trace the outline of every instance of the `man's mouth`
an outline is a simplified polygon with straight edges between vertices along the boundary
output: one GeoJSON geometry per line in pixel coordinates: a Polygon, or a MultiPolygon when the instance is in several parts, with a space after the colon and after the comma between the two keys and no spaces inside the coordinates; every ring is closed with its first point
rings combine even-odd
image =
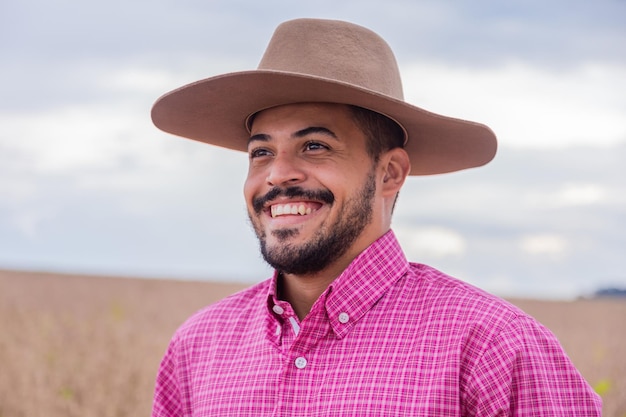
{"type": "Polygon", "coordinates": [[[290,202],[292,203],[278,204],[274,204],[270,206],[270,213],[273,218],[286,215],[299,215],[301,216],[308,215],[316,211],[321,207],[321,203],[311,202],[290,202]]]}
{"type": "Polygon", "coordinates": [[[255,213],[259,214],[263,211],[267,212],[269,207],[269,213],[272,217],[276,217],[286,215],[307,215],[315,212],[325,204],[333,205],[334,201],[334,195],[328,190],[305,190],[297,186],[284,189],[275,187],[263,196],[254,198],[252,204],[255,213]]]}

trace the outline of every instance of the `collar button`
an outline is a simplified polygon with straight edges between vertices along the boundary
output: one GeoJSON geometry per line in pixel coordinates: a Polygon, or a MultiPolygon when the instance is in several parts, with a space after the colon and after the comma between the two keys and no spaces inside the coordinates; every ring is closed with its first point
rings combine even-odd
{"type": "Polygon", "coordinates": [[[344,324],[348,323],[349,319],[349,315],[347,313],[343,312],[339,314],[338,319],[340,323],[344,324]]]}

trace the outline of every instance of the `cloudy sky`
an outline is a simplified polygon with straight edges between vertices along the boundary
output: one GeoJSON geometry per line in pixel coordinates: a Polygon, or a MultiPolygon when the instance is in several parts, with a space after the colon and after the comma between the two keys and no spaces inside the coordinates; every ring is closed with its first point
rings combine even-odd
{"type": "Polygon", "coordinates": [[[288,1],[138,0],[80,1],[8,0],[0,8],[0,268],[193,279],[260,281],[270,273],[258,254],[257,243],[247,222],[241,189],[248,165],[245,155],[170,136],[155,129],[148,117],[152,103],[162,94],[183,84],[221,73],[255,68],[277,23],[296,17],[340,18],[369,27],[383,36],[394,49],[401,69],[407,101],[435,112],[482,122],[493,128],[499,139],[499,154],[489,166],[459,173],[409,179],[401,195],[393,226],[411,260],[429,264],[500,295],[567,299],[605,286],[626,286],[626,0],[426,1],[404,0],[288,1]]]}

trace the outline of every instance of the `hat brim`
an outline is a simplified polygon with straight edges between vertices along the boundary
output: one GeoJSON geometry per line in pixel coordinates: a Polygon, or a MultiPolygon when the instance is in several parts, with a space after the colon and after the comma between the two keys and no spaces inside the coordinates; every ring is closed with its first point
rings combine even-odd
{"type": "Polygon", "coordinates": [[[486,125],[435,114],[404,102],[354,85],[317,77],[278,71],[254,70],[226,74],[195,82],[165,94],[157,100],[152,109],[152,120],[159,129],[179,136],[235,150],[246,151],[249,134],[245,123],[249,116],[264,109],[286,104],[310,102],[327,102],[349,104],[369,109],[388,116],[400,124],[409,135],[405,148],[410,158],[412,168],[409,175],[427,175],[451,172],[484,165],[496,155],[497,142],[494,134],[486,125]]]}

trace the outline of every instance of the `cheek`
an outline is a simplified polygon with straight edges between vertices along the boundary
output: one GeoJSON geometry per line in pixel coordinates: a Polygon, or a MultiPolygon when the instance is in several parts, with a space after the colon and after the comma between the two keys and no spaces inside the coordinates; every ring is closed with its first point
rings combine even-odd
{"type": "Polygon", "coordinates": [[[243,191],[246,204],[249,210],[251,210],[252,205],[252,201],[255,197],[259,196],[268,191],[263,189],[265,182],[262,173],[256,170],[249,170],[246,179],[244,183],[243,191]]]}
{"type": "Polygon", "coordinates": [[[243,191],[245,200],[247,205],[250,206],[250,203],[254,195],[254,191],[255,187],[254,182],[251,178],[249,174],[244,183],[243,191]]]}
{"type": "Polygon", "coordinates": [[[250,171],[248,171],[248,175],[245,180],[243,184],[243,196],[245,197],[246,201],[246,202],[250,199],[253,192],[254,184],[254,179],[255,178],[250,175],[250,171]]]}

